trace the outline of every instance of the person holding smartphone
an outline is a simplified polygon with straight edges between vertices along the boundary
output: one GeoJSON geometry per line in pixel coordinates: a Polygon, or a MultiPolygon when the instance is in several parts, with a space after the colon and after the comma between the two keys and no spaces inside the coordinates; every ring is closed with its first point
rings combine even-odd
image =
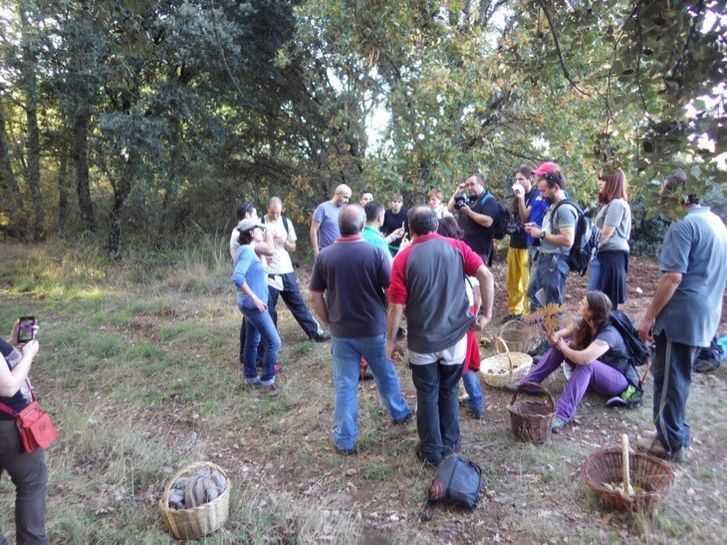
{"type": "MultiPolygon", "coordinates": [[[[19,545],[47,545],[49,541],[46,533],[45,524],[47,508],[47,471],[44,449],[39,448],[31,453],[25,453],[23,449],[14,417],[0,411],[0,475],[6,470],[16,488],[15,518],[16,526],[16,540],[19,545]]],[[[0,338],[0,402],[17,413],[32,402],[32,387],[28,378],[33,361],[39,350],[39,344],[35,338],[38,328],[34,318],[27,317],[16,321],[12,327],[9,343],[0,338]],[[23,333],[19,337],[21,320],[23,333]]],[[[5,540],[0,537],[0,544],[5,540]]]]}

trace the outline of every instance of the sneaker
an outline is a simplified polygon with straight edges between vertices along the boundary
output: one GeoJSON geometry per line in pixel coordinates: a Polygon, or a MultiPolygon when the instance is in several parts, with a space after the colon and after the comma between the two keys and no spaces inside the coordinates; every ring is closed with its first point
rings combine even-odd
{"type": "Polygon", "coordinates": [[[483,413],[473,408],[469,407],[468,406],[465,410],[466,414],[470,417],[476,420],[481,420],[483,416],[483,413]]]}
{"type": "Polygon", "coordinates": [[[644,451],[649,454],[665,460],[677,463],[684,463],[688,461],[688,454],[686,448],[683,447],[670,454],[666,450],[663,444],[656,435],[646,434],[638,439],[636,443],[637,448],[644,451]]]}
{"type": "Polygon", "coordinates": [[[615,396],[610,398],[606,401],[605,406],[609,408],[620,407],[624,408],[630,406],[627,402],[619,396],[615,396]]]}
{"type": "Polygon", "coordinates": [[[274,383],[268,385],[263,387],[268,394],[273,395],[273,396],[278,394],[279,390],[278,386],[274,383]]]}
{"type": "Polygon", "coordinates": [[[336,441],[332,441],[334,449],[337,453],[346,456],[356,455],[358,452],[358,448],[355,444],[353,448],[343,448],[338,446],[335,442],[336,441]]]}
{"type": "Polygon", "coordinates": [[[398,420],[392,420],[393,425],[401,425],[406,423],[412,419],[415,412],[411,411],[406,415],[398,420]]]}
{"type": "Polygon", "coordinates": [[[522,318],[522,314],[508,314],[502,319],[501,323],[504,324],[511,321],[517,320],[521,320],[522,318]]]}
{"type": "Polygon", "coordinates": [[[551,431],[554,433],[558,433],[564,429],[568,423],[569,422],[565,420],[558,416],[555,416],[554,420],[551,426],[551,431]]]}
{"type": "Polygon", "coordinates": [[[318,332],[314,334],[311,338],[314,342],[321,343],[326,342],[331,340],[331,335],[328,333],[324,331],[318,331],[318,332]]]}
{"type": "Polygon", "coordinates": [[[699,373],[708,373],[715,370],[719,368],[721,363],[719,360],[715,361],[711,361],[706,359],[699,359],[694,361],[693,367],[693,371],[699,373]]]}

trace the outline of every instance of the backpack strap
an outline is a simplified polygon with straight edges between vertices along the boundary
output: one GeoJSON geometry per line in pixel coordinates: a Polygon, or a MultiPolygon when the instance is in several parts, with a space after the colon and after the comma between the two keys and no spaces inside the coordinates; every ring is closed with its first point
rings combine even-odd
{"type": "Polygon", "coordinates": [[[16,418],[17,418],[18,414],[18,413],[13,410],[8,406],[2,403],[0,403],[0,411],[1,411],[7,414],[16,418]]]}

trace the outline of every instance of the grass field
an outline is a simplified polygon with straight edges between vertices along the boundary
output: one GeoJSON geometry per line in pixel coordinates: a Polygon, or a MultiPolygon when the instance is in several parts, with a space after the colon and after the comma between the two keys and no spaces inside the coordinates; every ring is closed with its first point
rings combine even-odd
{"type": "MultiPolygon", "coordinates": [[[[172,544],[156,505],[167,478],[190,461],[211,460],[225,468],[232,482],[231,513],[225,528],[200,542],[210,544],[321,544],[642,543],[727,543],[727,422],[725,369],[695,377],[688,410],[694,436],[690,464],[675,467],[677,484],[653,515],[620,515],[604,508],[581,480],[578,467],[589,454],[605,446],[616,446],[623,431],[635,439],[640,430],[650,429],[651,393],[643,408],[628,411],[604,409],[601,397],[588,394],[574,426],[541,447],[514,442],[509,432],[508,395],[486,386],[487,412],[484,421],[474,421],[461,412],[463,455],[482,465],[486,492],[474,513],[436,506],[429,521],[419,517],[434,473],[416,460],[413,449],[417,440],[414,424],[391,426],[372,383],[363,383],[359,393],[360,453],[353,457],[338,456],[330,446],[332,396],[329,345],[310,342],[280,301],[279,313],[285,370],[280,378],[281,394],[275,397],[242,387],[237,359],[240,312],[236,309],[224,240],[174,252],[138,253],[117,264],[95,257],[99,249],[80,243],[48,243],[42,246],[0,245],[0,329],[5,335],[15,317],[29,313],[39,317],[41,350],[31,373],[39,398],[58,426],[61,438],[47,452],[50,471],[48,528],[52,544],[172,544]]],[[[653,263],[636,261],[631,268],[632,287],[643,286],[643,296],[633,295],[625,309],[636,319],[649,299],[656,272],[653,263]]],[[[6,475],[0,482],[0,531],[13,544],[13,487],[6,475]]],[[[414,392],[407,366],[398,364],[404,396],[413,404],[414,392]]],[[[497,265],[497,319],[504,314],[504,271],[497,265]]],[[[583,288],[583,279],[571,279],[571,303],[583,288]]],[[[547,384],[557,394],[562,386],[562,376],[547,384]]],[[[308,275],[301,269],[302,286],[308,275]]],[[[494,325],[484,335],[494,335],[494,325]]]]}

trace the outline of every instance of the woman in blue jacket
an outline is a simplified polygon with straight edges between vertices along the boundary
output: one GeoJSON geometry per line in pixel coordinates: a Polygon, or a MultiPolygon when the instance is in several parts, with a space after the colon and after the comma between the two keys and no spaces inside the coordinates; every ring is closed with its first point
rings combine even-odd
{"type": "Polygon", "coordinates": [[[236,254],[232,281],[238,289],[237,302],[246,319],[245,346],[243,356],[244,380],[246,384],[263,386],[269,392],[273,394],[277,392],[275,381],[275,365],[281,345],[281,340],[267,308],[268,292],[265,268],[255,251],[254,245],[263,241],[263,227],[258,218],[245,218],[238,225],[240,246],[236,254]],[[263,359],[262,373],[259,377],[255,363],[257,348],[262,339],[266,347],[263,359]]]}

